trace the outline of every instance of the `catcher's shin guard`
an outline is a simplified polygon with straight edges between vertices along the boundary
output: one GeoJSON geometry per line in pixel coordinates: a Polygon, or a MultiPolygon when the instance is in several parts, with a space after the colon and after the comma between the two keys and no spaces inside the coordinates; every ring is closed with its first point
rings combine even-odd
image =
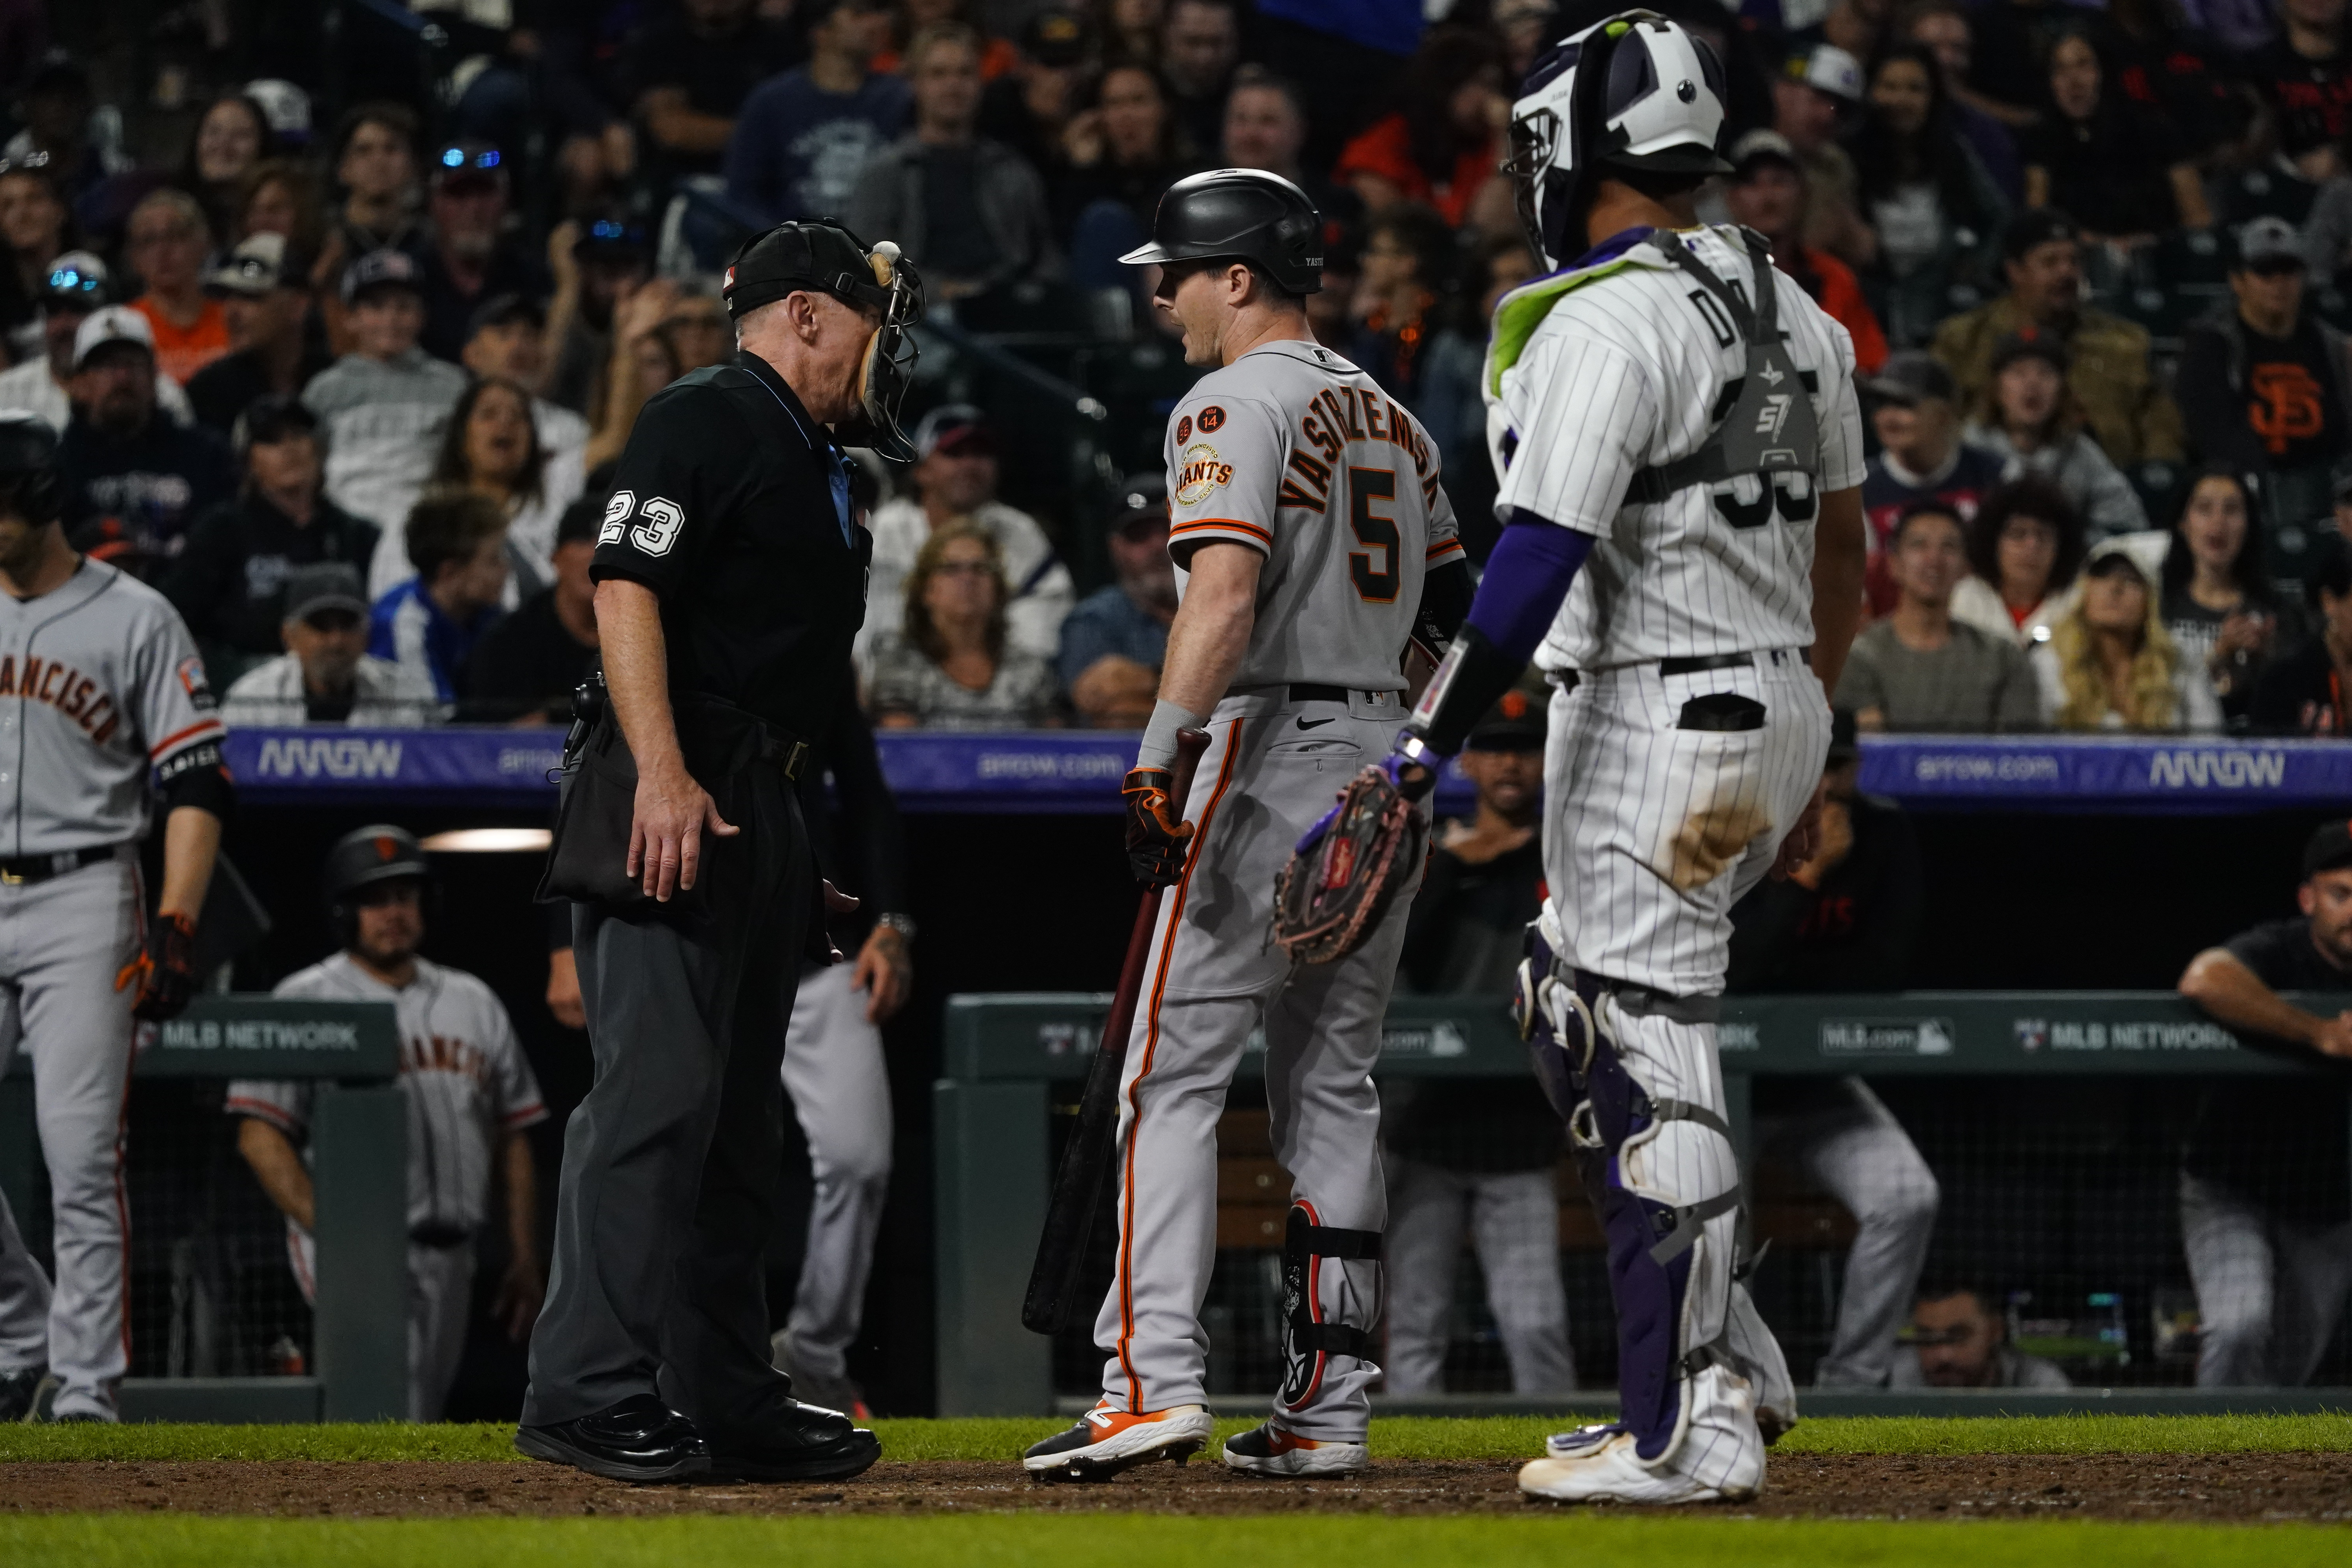
{"type": "MultiPolygon", "coordinates": [[[[1708,1221],[1737,1208],[1740,1195],[1735,1180],[1713,1195],[1693,1201],[1634,1173],[1656,1163],[1646,1157],[1671,1123],[1688,1122],[1724,1141],[1721,1166],[1728,1172],[1729,1127],[1707,1106],[1650,1095],[1627,1069],[1612,1024],[1618,1006],[1607,981],[1559,962],[1553,947],[1559,931],[1549,906],[1530,930],[1514,1005],[1540,1083],[1567,1122],[1580,1179],[1603,1229],[1620,1339],[1621,1426],[1636,1436],[1636,1454],[1644,1463],[1663,1463],[1677,1448],[1690,1415],[1686,1384],[1716,1353],[1705,1346],[1721,1334],[1715,1280],[1706,1282],[1706,1331],[1695,1336],[1691,1296],[1696,1247],[1708,1221]]],[[[1728,1286],[1728,1258],[1710,1259],[1710,1271],[1728,1286]]]]}
{"type": "Polygon", "coordinates": [[[1287,1216],[1282,1269],[1281,1346],[1285,1373],[1276,1398],[1284,1408],[1295,1411],[1307,1408],[1320,1387],[1329,1358],[1338,1354],[1370,1362],[1374,1346],[1368,1326],[1378,1319],[1378,1271],[1381,1250],[1381,1232],[1323,1226],[1312,1203],[1295,1201],[1287,1216]],[[1374,1285],[1368,1310],[1347,1314],[1364,1318],[1363,1324],[1326,1321],[1321,1268],[1326,1259],[1342,1263],[1360,1260],[1372,1265],[1374,1285]]]}

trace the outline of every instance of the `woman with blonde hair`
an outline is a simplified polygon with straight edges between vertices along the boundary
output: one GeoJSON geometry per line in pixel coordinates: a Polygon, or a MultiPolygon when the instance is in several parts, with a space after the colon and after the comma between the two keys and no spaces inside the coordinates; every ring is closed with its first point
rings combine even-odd
{"type": "Polygon", "coordinates": [[[2031,656],[2042,690],[2044,719],[2053,729],[2213,731],[2222,728],[2222,711],[2201,662],[2183,655],[2163,623],[2155,584],[2120,541],[2094,546],[2072,605],[2052,625],[2049,639],[2035,646],[2031,656]]]}
{"type": "Polygon", "coordinates": [[[922,545],[905,585],[905,611],[901,629],[877,634],[866,705],[880,727],[992,730],[1035,728],[1053,722],[1054,675],[1045,659],[1008,645],[1005,606],[1010,596],[999,547],[992,535],[975,524],[959,521],[936,530],[922,545]]]}

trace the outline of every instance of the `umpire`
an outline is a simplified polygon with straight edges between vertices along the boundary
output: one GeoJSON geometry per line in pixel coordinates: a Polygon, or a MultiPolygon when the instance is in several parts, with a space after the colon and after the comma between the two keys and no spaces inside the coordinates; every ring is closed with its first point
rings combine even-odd
{"type": "Polygon", "coordinates": [[[782,1058],[803,953],[827,962],[826,904],[794,786],[846,679],[872,542],[854,517],[838,428],[891,452],[921,284],[887,243],[873,249],[835,224],[780,225],[740,249],[723,287],[740,345],[736,363],[693,372],[647,401],[619,463],[592,567],[608,699],[572,752],[545,893],[572,900],[574,948],[596,1079],[567,1126],[548,1301],[534,1329],[519,1450],[617,1479],[826,1479],[859,1474],[879,1456],[878,1441],[838,1413],[795,1402],[789,1378],[772,1368],[761,1262],[779,1194],[782,1058]]]}

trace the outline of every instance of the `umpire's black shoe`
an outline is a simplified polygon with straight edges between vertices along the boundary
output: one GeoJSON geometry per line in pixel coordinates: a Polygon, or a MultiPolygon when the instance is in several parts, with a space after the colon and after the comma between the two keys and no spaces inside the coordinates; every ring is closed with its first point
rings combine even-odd
{"type": "Polygon", "coordinates": [[[873,1431],[855,1426],[849,1417],[836,1411],[788,1399],[754,1434],[736,1433],[711,1440],[711,1472],[715,1479],[758,1482],[842,1480],[862,1473],[880,1458],[881,1445],[873,1431]]]}
{"type": "Polygon", "coordinates": [[[609,1479],[643,1483],[691,1480],[709,1475],[712,1467],[708,1447],[692,1424],[652,1395],[639,1394],[594,1414],[560,1423],[519,1427],[514,1441],[517,1450],[531,1458],[568,1465],[609,1479]]]}

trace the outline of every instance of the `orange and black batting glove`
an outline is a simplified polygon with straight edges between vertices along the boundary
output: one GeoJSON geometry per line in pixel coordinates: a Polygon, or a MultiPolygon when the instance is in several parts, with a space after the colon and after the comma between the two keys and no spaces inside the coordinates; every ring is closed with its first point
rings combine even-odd
{"type": "Polygon", "coordinates": [[[1172,799],[1174,774],[1168,767],[1138,767],[1127,773],[1122,793],[1128,810],[1126,846],[1133,874],[1139,884],[1155,889],[1171,887],[1181,878],[1194,825],[1177,819],[1181,805],[1172,799]]]}
{"type": "Polygon", "coordinates": [[[186,1006],[197,985],[193,952],[196,928],[194,920],[182,912],[158,914],[149,925],[141,952],[117,973],[114,988],[119,992],[138,986],[131,1011],[137,1019],[158,1022],[177,1016],[186,1006]]]}

